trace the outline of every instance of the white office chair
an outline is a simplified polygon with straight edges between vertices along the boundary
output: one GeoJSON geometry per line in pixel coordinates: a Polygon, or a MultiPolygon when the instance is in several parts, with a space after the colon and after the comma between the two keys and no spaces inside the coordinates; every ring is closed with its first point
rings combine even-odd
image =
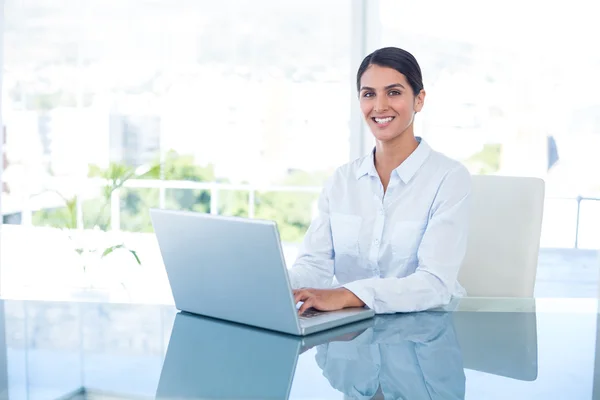
{"type": "Polygon", "coordinates": [[[472,177],[472,207],[469,236],[466,256],[459,275],[459,281],[467,291],[468,296],[495,297],[533,297],[539,251],[545,191],[545,184],[543,180],[534,178],[477,175],[472,177]]]}

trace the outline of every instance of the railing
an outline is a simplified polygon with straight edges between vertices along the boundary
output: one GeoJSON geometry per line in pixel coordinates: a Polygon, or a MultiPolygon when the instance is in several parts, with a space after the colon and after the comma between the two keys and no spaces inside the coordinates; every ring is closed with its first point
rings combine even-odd
{"type": "MultiPolygon", "coordinates": [[[[210,192],[210,214],[218,215],[219,192],[226,191],[248,192],[248,217],[255,218],[256,192],[268,193],[273,192],[316,193],[321,193],[322,187],[308,186],[264,185],[248,184],[232,184],[212,182],[202,182],[178,180],[168,180],[132,179],[125,182],[123,188],[154,189],[159,189],[159,208],[165,208],[166,202],[166,189],[205,190],[210,192]]],[[[103,179],[89,178],[78,181],[57,178],[52,181],[54,188],[67,187],[79,187],[82,193],[87,185],[92,185],[98,188],[109,183],[103,179]]],[[[117,189],[112,192],[110,201],[111,213],[111,230],[120,232],[120,214],[121,208],[120,201],[121,189],[117,189]]],[[[32,210],[40,207],[33,207],[25,202],[22,207],[22,225],[32,225],[32,210]]],[[[77,196],[77,229],[84,229],[83,217],[82,196],[80,192],[77,196]]],[[[64,206],[60,201],[47,207],[49,208],[64,206]]]]}
{"type": "MultiPolygon", "coordinates": [[[[202,182],[175,180],[132,180],[126,181],[123,187],[128,188],[151,189],[159,189],[158,208],[165,208],[166,202],[166,189],[206,190],[210,192],[210,214],[218,214],[218,208],[219,192],[224,191],[235,191],[248,192],[248,217],[255,218],[256,192],[265,192],[321,193],[321,187],[309,186],[279,186],[244,184],[232,184],[212,182],[202,182]]],[[[575,198],[561,197],[547,197],[547,200],[558,200],[575,201],[576,211],[575,236],[573,248],[579,248],[580,242],[580,232],[581,206],[582,202],[600,202],[600,198],[579,196],[575,198]]],[[[57,178],[52,182],[58,187],[62,186],[72,188],[74,184],[81,189],[80,194],[86,186],[91,185],[97,188],[107,184],[105,180],[94,178],[86,178],[76,182],[71,179],[63,179],[57,178]]],[[[121,192],[118,188],[111,194],[111,231],[121,231],[120,214],[121,210],[120,197],[121,192]]],[[[21,220],[23,225],[32,225],[32,208],[26,200],[21,209],[22,215],[21,220]]],[[[83,229],[83,219],[82,194],[77,196],[77,229],[83,229]]],[[[63,205],[58,203],[46,207],[59,207],[63,205]]]]}
{"type": "Polygon", "coordinates": [[[573,248],[578,249],[579,247],[580,228],[581,212],[581,203],[584,201],[596,202],[600,202],[600,198],[591,197],[577,196],[576,198],[560,197],[549,197],[546,199],[555,200],[559,200],[576,201],[576,219],[575,236],[573,248]]]}

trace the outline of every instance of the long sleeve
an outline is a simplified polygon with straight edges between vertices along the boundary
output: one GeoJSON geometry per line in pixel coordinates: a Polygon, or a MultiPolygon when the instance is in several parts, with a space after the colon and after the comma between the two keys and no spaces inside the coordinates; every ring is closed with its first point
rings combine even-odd
{"type": "Polygon", "coordinates": [[[334,256],[331,229],[329,215],[329,184],[326,184],[321,193],[318,202],[318,212],[306,233],[295,263],[289,271],[289,275],[292,288],[310,287],[315,288],[326,288],[331,287],[334,274],[334,256]]]}
{"type": "Polygon", "coordinates": [[[421,311],[448,304],[452,298],[458,274],[466,252],[471,184],[470,174],[462,165],[450,170],[440,185],[432,206],[428,223],[417,253],[418,265],[414,273],[402,278],[391,277],[387,278],[369,278],[348,283],[343,286],[351,291],[367,305],[378,313],[387,313],[421,311]]]}

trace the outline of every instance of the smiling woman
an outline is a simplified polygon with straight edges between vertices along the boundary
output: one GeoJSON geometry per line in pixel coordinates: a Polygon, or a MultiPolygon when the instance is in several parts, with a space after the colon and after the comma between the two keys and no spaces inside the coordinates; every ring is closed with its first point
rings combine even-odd
{"type": "Polygon", "coordinates": [[[357,88],[359,92],[361,110],[377,142],[386,144],[385,146],[379,145],[377,160],[379,162],[378,171],[383,167],[384,159],[392,157],[387,164],[389,170],[384,170],[381,179],[385,191],[389,182],[390,168],[394,168],[416,149],[417,145],[413,130],[414,115],[423,108],[425,96],[423,87],[421,70],[416,60],[411,54],[404,50],[396,48],[383,48],[366,57],[359,68],[357,76],[357,88]]]}
{"type": "Polygon", "coordinates": [[[449,303],[452,297],[464,295],[464,290],[456,279],[466,251],[469,205],[471,186],[469,173],[463,165],[435,151],[420,137],[415,137],[413,126],[415,115],[423,109],[425,97],[420,66],[411,54],[399,48],[388,47],[377,50],[364,59],[357,72],[357,86],[362,113],[375,139],[375,148],[367,155],[340,167],[327,182],[321,194],[317,216],[308,230],[298,257],[289,273],[297,302],[303,302],[300,313],[311,307],[321,310],[332,310],[349,307],[367,306],[380,313],[420,311],[449,303]]]}

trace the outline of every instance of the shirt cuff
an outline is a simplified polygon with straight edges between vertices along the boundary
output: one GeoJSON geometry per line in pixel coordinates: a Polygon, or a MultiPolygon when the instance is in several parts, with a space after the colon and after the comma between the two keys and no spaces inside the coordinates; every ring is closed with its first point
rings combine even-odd
{"type": "Polygon", "coordinates": [[[364,303],[368,307],[373,310],[375,301],[374,291],[366,286],[364,282],[359,281],[355,281],[343,285],[343,287],[350,291],[364,303]]]}

